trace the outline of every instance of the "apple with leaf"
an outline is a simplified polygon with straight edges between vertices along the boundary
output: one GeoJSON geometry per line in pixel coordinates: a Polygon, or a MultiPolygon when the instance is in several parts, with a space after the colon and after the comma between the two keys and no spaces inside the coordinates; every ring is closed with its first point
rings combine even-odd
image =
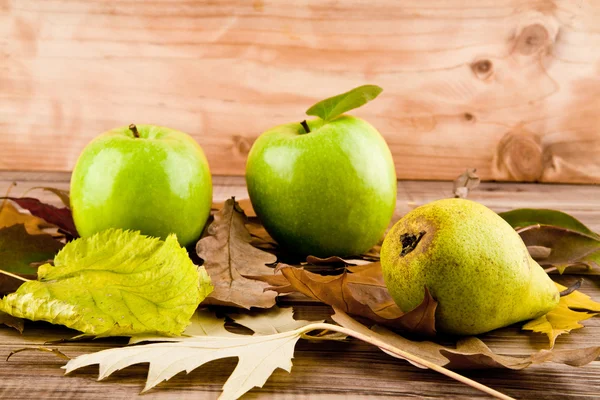
{"type": "Polygon", "coordinates": [[[384,139],[374,127],[362,119],[344,113],[361,106],[379,95],[383,89],[374,85],[363,85],[343,94],[320,101],[305,112],[318,118],[277,126],[263,133],[253,145],[247,160],[246,179],[249,195],[254,209],[269,234],[287,251],[301,255],[312,255],[320,257],[358,255],[368,250],[381,239],[392,217],[396,200],[396,175],[391,153],[384,139]]]}

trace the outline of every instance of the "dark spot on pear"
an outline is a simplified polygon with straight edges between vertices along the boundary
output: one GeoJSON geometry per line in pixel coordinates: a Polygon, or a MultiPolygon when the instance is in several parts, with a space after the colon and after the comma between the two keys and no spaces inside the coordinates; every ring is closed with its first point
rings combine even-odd
{"type": "Polygon", "coordinates": [[[414,250],[426,232],[422,231],[417,234],[413,234],[405,233],[400,236],[400,240],[402,245],[402,249],[400,253],[400,258],[405,256],[414,250]]]}

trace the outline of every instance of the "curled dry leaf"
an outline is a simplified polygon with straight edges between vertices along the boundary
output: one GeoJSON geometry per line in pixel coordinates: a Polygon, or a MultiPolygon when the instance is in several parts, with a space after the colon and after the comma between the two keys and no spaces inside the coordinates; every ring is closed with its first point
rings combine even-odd
{"type": "Polygon", "coordinates": [[[5,199],[11,200],[24,209],[28,210],[33,215],[42,219],[48,223],[57,227],[69,235],[74,238],[78,236],[74,223],[71,211],[68,207],[61,208],[48,204],[42,202],[36,198],[26,197],[17,198],[15,197],[6,197],[5,199]]]}
{"type": "Polygon", "coordinates": [[[563,212],[546,209],[519,209],[498,214],[517,230],[528,247],[530,253],[541,265],[554,267],[562,274],[567,267],[584,266],[589,269],[600,266],[600,235],[592,231],[577,219],[563,212]]]}
{"type": "Polygon", "coordinates": [[[288,293],[290,288],[307,296],[340,309],[345,312],[370,319],[391,328],[431,336],[435,334],[435,322],[434,317],[437,304],[426,289],[423,303],[410,312],[403,313],[390,296],[385,285],[379,263],[371,263],[366,265],[346,267],[340,275],[320,275],[301,268],[284,265],[277,267],[290,284],[279,287],[271,287],[275,291],[288,293]]]}
{"type": "MultiPolygon", "coordinates": [[[[560,363],[575,366],[582,366],[595,360],[600,354],[600,346],[595,346],[575,349],[561,350],[543,350],[533,353],[514,356],[500,355],[495,353],[481,340],[475,337],[460,338],[455,347],[446,346],[430,341],[415,341],[407,339],[381,326],[375,326],[371,329],[361,324],[337,308],[336,313],[332,316],[333,320],[342,326],[365,335],[374,337],[382,341],[435,364],[452,370],[469,369],[503,368],[515,370],[523,369],[535,364],[550,362],[560,363]]],[[[398,358],[403,358],[388,351],[382,350],[386,353],[398,358]]],[[[407,360],[413,364],[422,368],[420,364],[407,360]]]]}
{"type": "Polygon", "coordinates": [[[222,209],[214,215],[214,220],[207,229],[208,234],[197,243],[196,249],[198,256],[204,260],[204,266],[211,277],[215,289],[203,304],[226,305],[247,308],[253,307],[270,308],[275,304],[276,292],[267,290],[268,284],[254,277],[264,275],[273,275],[274,269],[266,265],[276,263],[276,257],[251,245],[252,239],[245,225],[246,215],[233,198],[226,201],[222,209]]]}
{"type": "MultiPolygon", "coordinates": [[[[600,312],[600,303],[594,301],[588,296],[578,291],[573,291],[572,293],[561,297],[559,303],[556,308],[543,316],[531,321],[524,325],[522,329],[544,334],[548,336],[550,343],[550,348],[554,347],[556,339],[559,335],[567,333],[574,329],[584,328],[584,326],[578,322],[591,318],[600,312]]],[[[567,288],[559,284],[555,283],[559,291],[563,291],[567,288]]]]}
{"type": "Polygon", "coordinates": [[[314,256],[309,255],[306,259],[306,263],[313,265],[325,265],[344,266],[348,266],[365,265],[371,262],[363,259],[345,259],[338,256],[331,256],[326,258],[322,258],[314,256]]]}
{"type": "Polygon", "coordinates": [[[0,324],[3,324],[7,326],[15,329],[21,333],[22,335],[24,328],[24,321],[23,319],[12,316],[11,315],[0,311],[0,324]]]}
{"type": "Polygon", "coordinates": [[[71,360],[71,358],[66,355],[59,350],[55,348],[50,348],[39,346],[35,347],[31,347],[18,349],[10,352],[6,360],[7,361],[14,355],[19,353],[33,351],[51,353],[64,360],[71,360]]]}
{"type": "Polygon", "coordinates": [[[540,247],[550,249],[549,253],[546,257],[537,259],[540,265],[556,267],[562,274],[567,267],[582,265],[586,266],[587,268],[600,267],[600,239],[595,236],[577,231],[565,228],[547,225],[533,225],[519,230],[519,234],[527,246],[535,248],[540,247]]]}
{"type": "Polygon", "coordinates": [[[468,169],[455,179],[453,188],[454,198],[467,198],[470,190],[472,190],[479,186],[480,182],[480,179],[476,173],[476,169],[468,169]]]}

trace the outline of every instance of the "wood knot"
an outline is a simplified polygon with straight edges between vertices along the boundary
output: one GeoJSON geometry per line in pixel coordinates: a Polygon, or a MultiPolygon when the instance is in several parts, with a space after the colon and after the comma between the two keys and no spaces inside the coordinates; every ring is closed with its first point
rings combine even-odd
{"type": "Polygon", "coordinates": [[[250,139],[243,136],[238,135],[234,135],[232,138],[233,143],[233,147],[235,151],[244,156],[248,154],[252,146],[253,140],[250,140],[250,139]]]}
{"type": "Polygon", "coordinates": [[[493,167],[494,179],[524,181],[537,181],[541,178],[543,171],[543,149],[539,137],[532,133],[524,130],[517,130],[506,133],[498,144],[494,158],[493,167]]]}
{"type": "Polygon", "coordinates": [[[490,78],[493,74],[493,65],[491,61],[487,59],[483,59],[473,62],[471,65],[471,69],[477,78],[482,80],[486,80],[490,78]]]}
{"type": "Polygon", "coordinates": [[[539,23],[536,23],[531,25],[524,27],[516,39],[515,51],[524,55],[530,55],[536,53],[540,50],[552,45],[553,40],[551,39],[550,34],[546,28],[546,27],[539,23]]]}

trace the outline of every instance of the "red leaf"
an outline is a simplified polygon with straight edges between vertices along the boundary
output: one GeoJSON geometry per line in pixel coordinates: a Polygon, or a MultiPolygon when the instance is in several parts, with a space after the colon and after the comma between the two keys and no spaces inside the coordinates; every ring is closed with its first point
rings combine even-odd
{"type": "Polygon", "coordinates": [[[68,234],[74,237],[79,237],[72,216],[71,210],[67,207],[61,208],[48,204],[42,202],[37,199],[29,197],[15,198],[17,197],[2,197],[14,202],[24,209],[28,210],[33,215],[43,219],[47,222],[56,226],[68,234]]]}

